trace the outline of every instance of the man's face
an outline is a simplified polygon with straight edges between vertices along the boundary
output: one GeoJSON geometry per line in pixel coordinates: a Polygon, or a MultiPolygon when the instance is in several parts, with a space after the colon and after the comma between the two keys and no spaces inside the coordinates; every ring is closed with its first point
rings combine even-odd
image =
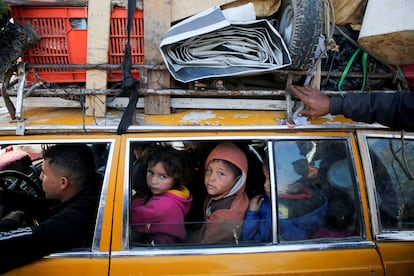
{"type": "Polygon", "coordinates": [[[43,189],[47,198],[60,200],[61,191],[60,187],[62,176],[59,170],[49,164],[48,160],[44,160],[43,164],[42,165],[42,170],[40,176],[40,180],[42,180],[42,183],[43,189]]]}

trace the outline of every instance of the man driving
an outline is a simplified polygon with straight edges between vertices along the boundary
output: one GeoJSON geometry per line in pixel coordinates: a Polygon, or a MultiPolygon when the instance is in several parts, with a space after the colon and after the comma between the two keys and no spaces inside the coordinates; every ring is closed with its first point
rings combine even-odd
{"type": "Polygon", "coordinates": [[[0,190],[0,203],[11,212],[0,220],[0,274],[42,258],[42,257],[55,252],[67,250],[74,248],[87,247],[91,245],[95,220],[101,187],[101,180],[96,171],[94,158],[91,148],[85,144],[57,144],[46,149],[43,155],[44,160],[40,177],[45,195],[45,197],[35,197],[22,191],[0,190]]]}

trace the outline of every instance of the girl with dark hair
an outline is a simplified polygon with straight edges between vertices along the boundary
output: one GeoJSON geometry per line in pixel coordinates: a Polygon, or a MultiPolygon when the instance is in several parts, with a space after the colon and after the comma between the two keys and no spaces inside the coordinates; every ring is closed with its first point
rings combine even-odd
{"type": "Polygon", "coordinates": [[[153,244],[167,244],[183,242],[186,237],[186,232],[184,223],[184,219],[190,209],[192,201],[192,196],[187,188],[184,184],[190,182],[191,171],[185,155],[181,152],[169,146],[164,146],[156,145],[147,149],[144,154],[144,162],[147,169],[146,180],[149,189],[152,195],[150,196],[137,195],[132,202],[132,208],[131,225],[133,230],[135,230],[141,242],[153,244]]]}

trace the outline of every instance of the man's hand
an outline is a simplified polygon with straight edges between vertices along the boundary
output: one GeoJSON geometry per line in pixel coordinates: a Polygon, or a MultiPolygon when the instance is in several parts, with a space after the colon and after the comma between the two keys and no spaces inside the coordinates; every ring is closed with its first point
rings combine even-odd
{"type": "Polygon", "coordinates": [[[323,116],[329,113],[330,101],[329,97],[322,93],[317,89],[313,88],[309,86],[304,87],[300,86],[291,86],[292,90],[296,97],[300,99],[308,107],[299,112],[299,115],[310,117],[316,117],[323,116]]]}
{"type": "Polygon", "coordinates": [[[18,226],[21,226],[24,218],[24,212],[20,211],[12,211],[7,215],[2,218],[2,220],[6,219],[10,219],[15,221],[18,226]]]}

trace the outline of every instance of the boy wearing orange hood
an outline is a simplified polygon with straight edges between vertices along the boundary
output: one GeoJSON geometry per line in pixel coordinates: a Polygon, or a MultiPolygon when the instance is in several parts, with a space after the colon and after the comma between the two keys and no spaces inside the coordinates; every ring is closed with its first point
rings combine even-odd
{"type": "Polygon", "coordinates": [[[234,143],[226,142],[218,145],[208,156],[205,163],[205,170],[204,183],[208,192],[204,205],[204,210],[205,222],[199,231],[192,237],[194,241],[205,243],[220,242],[239,242],[244,216],[249,204],[249,200],[245,191],[246,180],[248,168],[248,164],[246,156],[234,143]]]}

